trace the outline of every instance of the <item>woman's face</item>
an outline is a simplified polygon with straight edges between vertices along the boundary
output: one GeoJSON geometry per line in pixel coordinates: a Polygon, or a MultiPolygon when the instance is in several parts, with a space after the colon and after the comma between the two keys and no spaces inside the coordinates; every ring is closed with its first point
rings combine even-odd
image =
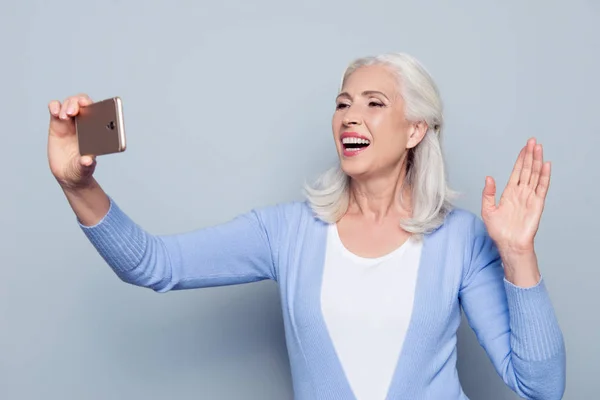
{"type": "Polygon", "coordinates": [[[415,146],[424,134],[422,124],[411,123],[405,119],[404,102],[400,94],[397,78],[388,67],[380,65],[362,67],[353,72],[346,80],[341,91],[336,100],[336,108],[332,121],[333,134],[341,165],[345,173],[354,178],[362,178],[377,175],[396,170],[402,163],[406,150],[415,146]]]}

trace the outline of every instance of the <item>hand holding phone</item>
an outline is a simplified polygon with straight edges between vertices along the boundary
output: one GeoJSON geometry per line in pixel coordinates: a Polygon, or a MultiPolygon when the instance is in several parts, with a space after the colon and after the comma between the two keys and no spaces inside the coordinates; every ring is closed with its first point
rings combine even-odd
{"type": "Polygon", "coordinates": [[[74,117],[76,133],[80,155],[85,155],[96,156],[117,153],[125,151],[126,145],[122,100],[118,97],[114,97],[87,105],[79,108],[79,113],[74,117]]]}
{"type": "Polygon", "coordinates": [[[114,98],[95,103],[86,93],[66,98],[63,102],[56,100],[49,101],[48,108],[50,115],[47,152],[49,165],[52,173],[62,187],[69,190],[88,187],[94,182],[93,177],[96,165],[96,155],[108,154],[125,150],[125,137],[122,106],[120,99],[114,98]]]}

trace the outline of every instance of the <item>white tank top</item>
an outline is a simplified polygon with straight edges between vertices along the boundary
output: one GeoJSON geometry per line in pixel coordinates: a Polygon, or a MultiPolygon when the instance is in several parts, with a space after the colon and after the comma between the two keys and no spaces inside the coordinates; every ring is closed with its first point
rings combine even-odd
{"type": "Polygon", "coordinates": [[[346,249],[340,239],[336,224],[331,224],[328,231],[325,263],[321,295],[321,304],[323,316],[337,354],[352,389],[357,399],[374,400],[385,399],[401,350],[411,317],[422,243],[412,238],[387,255],[377,258],[365,258],[357,256],[346,249]]]}

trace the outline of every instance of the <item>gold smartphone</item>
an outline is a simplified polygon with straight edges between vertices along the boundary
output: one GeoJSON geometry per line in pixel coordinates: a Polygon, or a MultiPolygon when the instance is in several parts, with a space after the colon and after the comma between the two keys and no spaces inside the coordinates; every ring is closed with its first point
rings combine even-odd
{"type": "Polygon", "coordinates": [[[93,103],[87,106],[81,107],[79,113],[75,118],[76,131],[80,155],[91,155],[96,156],[117,153],[125,151],[126,147],[126,138],[125,133],[122,100],[118,97],[113,97],[108,99],[93,103]]]}

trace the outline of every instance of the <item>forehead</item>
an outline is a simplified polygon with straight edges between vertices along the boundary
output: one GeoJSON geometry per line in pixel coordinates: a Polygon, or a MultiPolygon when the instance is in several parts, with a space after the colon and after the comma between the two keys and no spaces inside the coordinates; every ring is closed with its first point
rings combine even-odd
{"type": "Polygon", "coordinates": [[[371,66],[364,66],[359,68],[353,72],[346,78],[341,91],[352,93],[359,93],[365,91],[380,91],[391,97],[392,94],[399,92],[399,86],[397,77],[389,67],[382,65],[373,65],[371,66]]]}

